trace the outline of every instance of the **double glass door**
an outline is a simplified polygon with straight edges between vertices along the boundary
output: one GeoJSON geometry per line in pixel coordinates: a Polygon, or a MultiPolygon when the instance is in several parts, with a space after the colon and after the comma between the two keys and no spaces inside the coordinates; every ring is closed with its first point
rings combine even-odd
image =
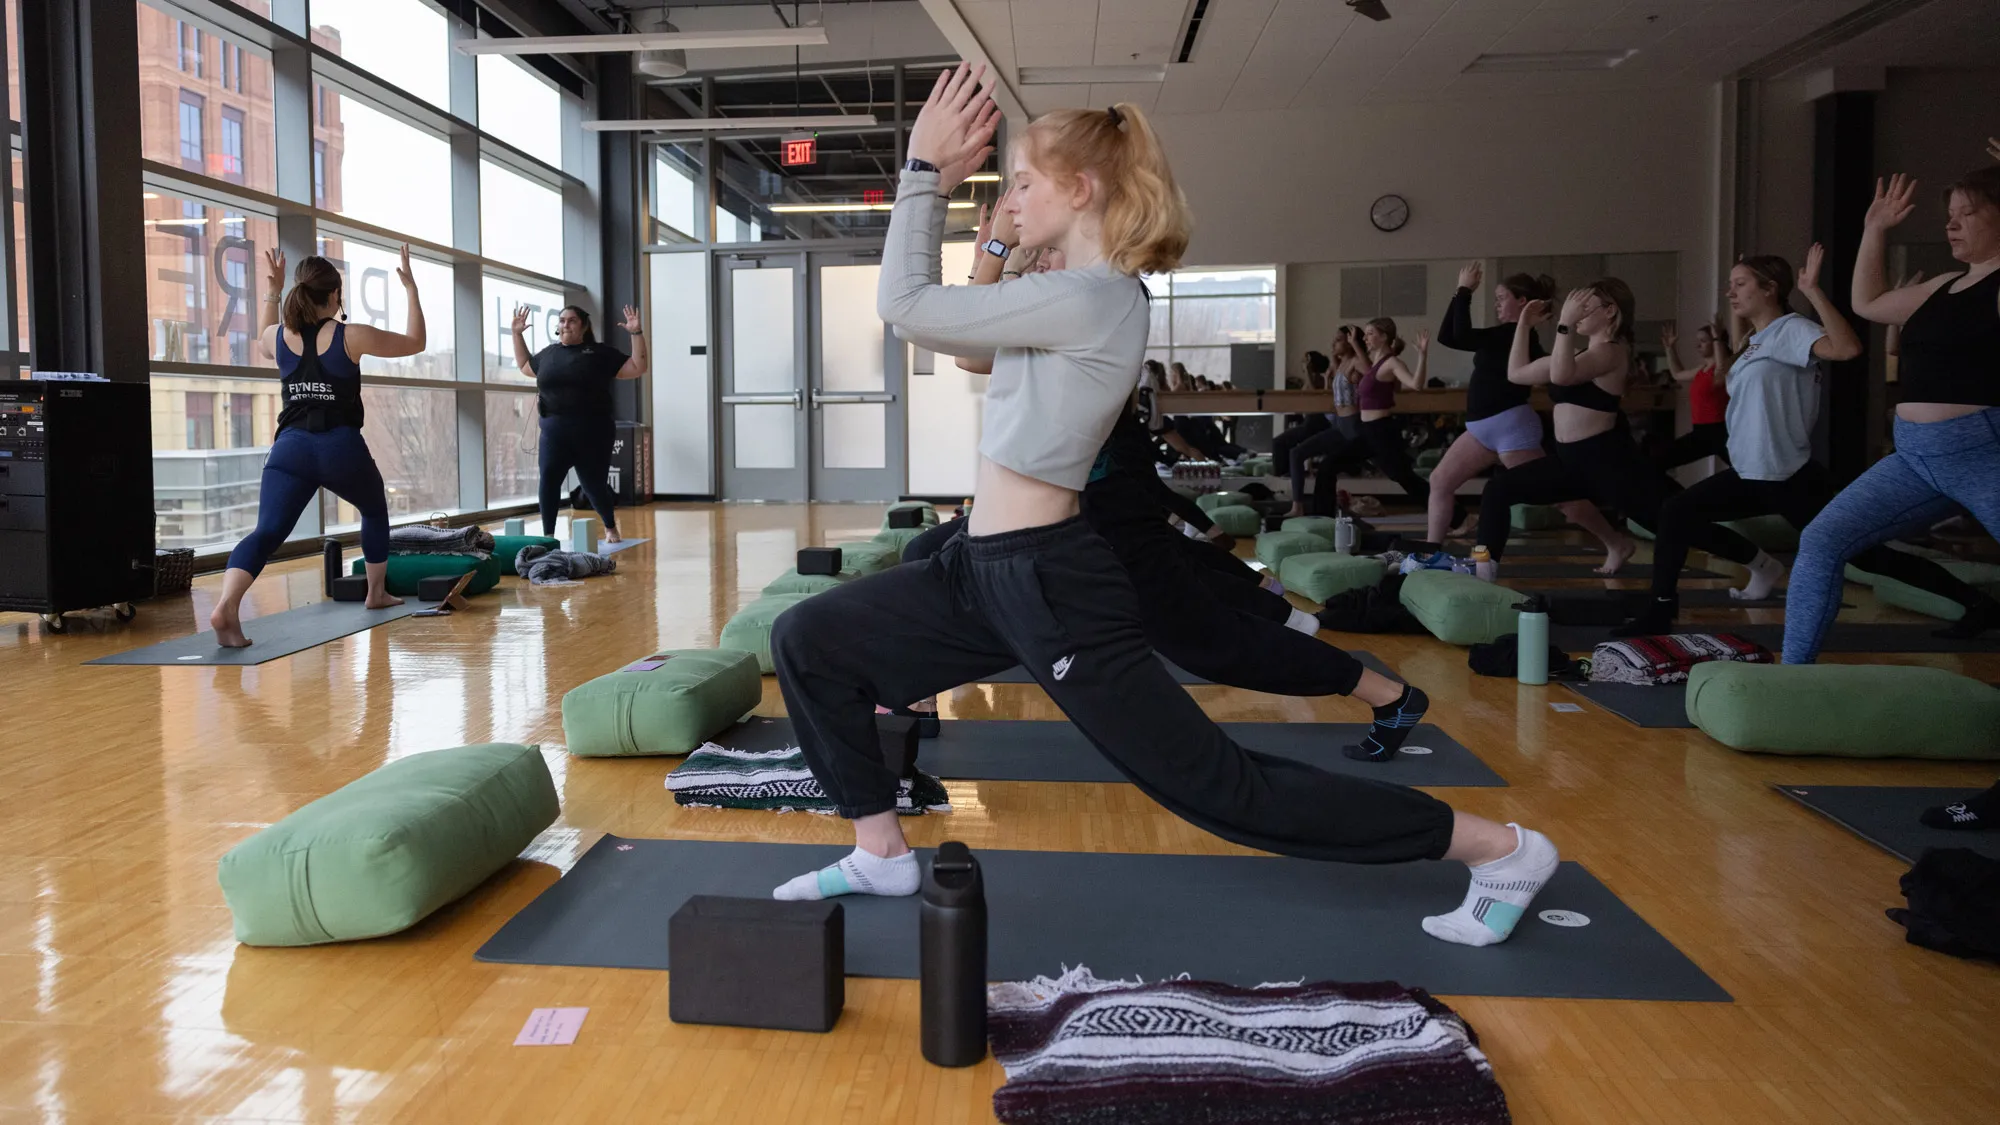
{"type": "Polygon", "coordinates": [[[722,495],[726,500],[865,501],[894,499],[901,494],[905,472],[904,386],[906,349],[875,315],[880,252],[747,253],[720,258],[718,283],[724,352],[721,364],[722,495]]]}

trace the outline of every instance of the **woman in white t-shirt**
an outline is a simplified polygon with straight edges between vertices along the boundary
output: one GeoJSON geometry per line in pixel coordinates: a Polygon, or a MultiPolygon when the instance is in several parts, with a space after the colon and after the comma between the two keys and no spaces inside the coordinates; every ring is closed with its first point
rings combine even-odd
{"type": "MultiPolygon", "coordinates": [[[[1824,249],[1815,243],[1797,274],[1796,288],[1820,319],[1816,322],[1789,310],[1794,276],[1786,259],[1767,255],[1742,259],[1731,271],[1728,298],[1732,314],[1749,334],[1737,356],[1717,359],[1726,377],[1729,468],[1697,483],[1662,504],[1655,547],[1652,603],[1613,632],[1615,636],[1639,636],[1670,632],[1678,612],[1677,582],[1691,545],[1749,568],[1749,582],[1731,594],[1745,600],[1768,599],[1785,572],[1783,564],[1720,522],[1773,513],[1802,530],[1838,492],[1829,472],[1811,458],[1811,437],[1820,407],[1824,376],[1820,364],[1857,358],[1863,350],[1859,337],[1818,284],[1824,249]]],[[[1972,606],[1984,597],[1928,559],[1878,546],[1855,562],[1862,567],[1972,606]]]]}

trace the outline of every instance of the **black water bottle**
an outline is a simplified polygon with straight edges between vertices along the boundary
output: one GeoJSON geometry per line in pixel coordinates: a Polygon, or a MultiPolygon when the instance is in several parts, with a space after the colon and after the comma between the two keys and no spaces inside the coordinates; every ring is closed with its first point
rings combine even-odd
{"type": "Polygon", "coordinates": [[[986,1056],[986,988],[987,918],[982,876],[976,859],[962,842],[948,841],[940,845],[927,869],[922,886],[920,945],[921,1036],[923,1057],[935,1065],[951,1067],[973,1066],[986,1056]]]}
{"type": "Polygon", "coordinates": [[[329,599],[333,598],[334,582],[342,576],[343,547],[338,539],[328,538],[323,541],[325,596],[329,599]]]}

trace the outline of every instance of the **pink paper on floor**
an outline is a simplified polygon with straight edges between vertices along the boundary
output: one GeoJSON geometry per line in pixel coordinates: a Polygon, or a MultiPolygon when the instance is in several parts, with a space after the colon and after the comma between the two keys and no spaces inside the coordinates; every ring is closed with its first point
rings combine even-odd
{"type": "Polygon", "coordinates": [[[515,1040],[513,1045],[568,1045],[573,1044],[588,1011],[587,1007],[535,1008],[515,1040]]]}

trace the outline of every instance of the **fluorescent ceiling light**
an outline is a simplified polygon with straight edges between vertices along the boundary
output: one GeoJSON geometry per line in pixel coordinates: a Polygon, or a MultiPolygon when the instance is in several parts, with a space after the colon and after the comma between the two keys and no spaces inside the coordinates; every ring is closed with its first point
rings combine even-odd
{"type": "MultiPolygon", "coordinates": [[[[767,208],[771,213],[782,214],[851,213],[855,212],[888,211],[894,207],[892,203],[830,203],[826,204],[774,204],[767,208]]],[[[948,209],[970,209],[975,205],[969,201],[953,201],[948,204],[948,209]]]]}
{"type": "Polygon", "coordinates": [[[828,41],[824,26],[724,31],[501,38],[463,39],[454,42],[455,49],[462,54],[523,55],[540,54],[621,53],[648,50],[674,50],[814,46],[826,45],[828,41]]]}
{"type": "Polygon", "coordinates": [[[1120,65],[1065,67],[1021,67],[1018,72],[1020,85],[1139,83],[1161,83],[1166,76],[1165,64],[1151,65],[1120,65]]]}
{"type": "Polygon", "coordinates": [[[789,131],[793,130],[877,125],[877,120],[874,114],[854,114],[850,115],[788,115],[730,118],[650,119],[586,121],[582,127],[589,132],[673,132],[730,130],[789,131]]]}
{"type": "Polygon", "coordinates": [[[1000,173],[976,173],[967,177],[963,182],[968,183],[991,183],[1000,182],[1001,178],[1000,173]]]}
{"type": "Polygon", "coordinates": [[[1579,51],[1482,55],[1465,69],[1466,73],[1500,73],[1609,70],[1617,67],[1638,53],[1636,48],[1610,51],[1579,51]]]}

